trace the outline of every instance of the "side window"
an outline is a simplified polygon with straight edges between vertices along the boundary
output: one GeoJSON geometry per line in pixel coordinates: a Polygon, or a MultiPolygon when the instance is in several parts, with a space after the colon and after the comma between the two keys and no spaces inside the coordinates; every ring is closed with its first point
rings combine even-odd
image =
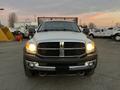
{"type": "Polygon", "coordinates": [[[108,30],[113,30],[112,26],[111,28],[108,28],[108,30]]]}
{"type": "Polygon", "coordinates": [[[104,32],[103,28],[101,31],[104,32]]]}
{"type": "Polygon", "coordinates": [[[101,31],[99,30],[95,30],[96,33],[101,31]]]}

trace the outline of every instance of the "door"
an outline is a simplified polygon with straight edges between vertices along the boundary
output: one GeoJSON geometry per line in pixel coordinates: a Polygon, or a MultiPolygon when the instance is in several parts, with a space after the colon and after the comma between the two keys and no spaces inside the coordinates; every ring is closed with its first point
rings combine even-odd
{"type": "Polygon", "coordinates": [[[94,32],[94,36],[99,37],[102,35],[102,34],[101,30],[96,29],[94,32]]]}

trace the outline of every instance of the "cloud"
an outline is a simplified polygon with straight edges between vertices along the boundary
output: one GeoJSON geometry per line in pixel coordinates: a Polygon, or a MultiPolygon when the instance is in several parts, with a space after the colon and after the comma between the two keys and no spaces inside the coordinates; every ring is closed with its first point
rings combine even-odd
{"type": "Polygon", "coordinates": [[[98,26],[103,26],[101,27],[106,26],[108,27],[109,26],[113,26],[117,23],[120,23],[120,18],[119,20],[120,16],[120,11],[108,11],[110,12],[106,11],[108,12],[101,12],[87,13],[79,16],[80,20],[81,20],[82,24],[89,24],[90,22],[94,23],[98,26]]]}

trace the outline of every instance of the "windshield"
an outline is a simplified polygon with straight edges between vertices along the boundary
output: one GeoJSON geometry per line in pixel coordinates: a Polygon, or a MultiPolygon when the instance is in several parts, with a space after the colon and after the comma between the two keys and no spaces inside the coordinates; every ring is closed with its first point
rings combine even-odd
{"type": "Polygon", "coordinates": [[[76,23],[63,21],[47,21],[49,22],[44,22],[40,27],[38,30],[38,32],[52,31],[67,31],[80,32],[79,28],[76,23]]]}

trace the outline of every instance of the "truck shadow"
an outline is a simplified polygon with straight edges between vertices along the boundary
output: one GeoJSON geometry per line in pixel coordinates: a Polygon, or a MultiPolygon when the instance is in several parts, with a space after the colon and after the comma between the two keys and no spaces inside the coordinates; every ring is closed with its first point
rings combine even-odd
{"type": "Polygon", "coordinates": [[[77,87],[84,86],[89,87],[86,85],[91,84],[89,83],[93,80],[94,76],[94,75],[90,77],[78,76],[80,75],[74,76],[67,76],[62,75],[58,76],[46,76],[42,77],[38,76],[30,79],[27,79],[28,82],[36,82],[37,81],[36,85],[33,87],[36,87],[36,89],[40,88],[44,89],[43,88],[46,90],[48,87],[50,89],[51,87],[51,90],[54,89],[60,89],[61,90],[62,88],[69,89],[67,90],[73,89],[77,87]]]}

